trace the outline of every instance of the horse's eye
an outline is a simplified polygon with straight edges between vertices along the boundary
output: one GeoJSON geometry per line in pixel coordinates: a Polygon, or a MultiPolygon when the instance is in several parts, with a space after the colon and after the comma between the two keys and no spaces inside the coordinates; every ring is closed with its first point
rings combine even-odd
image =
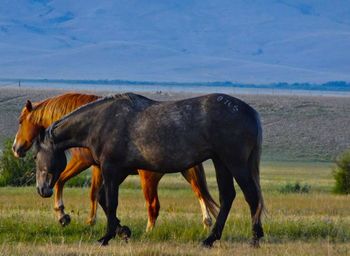
{"type": "Polygon", "coordinates": [[[37,158],[36,154],[35,156],[34,154],[33,159],[36,160],[37,158]]]}

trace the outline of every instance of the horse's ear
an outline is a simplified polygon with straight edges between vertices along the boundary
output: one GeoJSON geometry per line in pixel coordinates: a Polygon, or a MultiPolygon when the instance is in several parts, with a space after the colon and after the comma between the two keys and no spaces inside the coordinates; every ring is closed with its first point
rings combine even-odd
{"type": "Polygon", "coordinates": [[[26,109],[30,112],[31,112],[33,108],[32,104],[30,100],[27,100],[26,105],[26,109]]]}

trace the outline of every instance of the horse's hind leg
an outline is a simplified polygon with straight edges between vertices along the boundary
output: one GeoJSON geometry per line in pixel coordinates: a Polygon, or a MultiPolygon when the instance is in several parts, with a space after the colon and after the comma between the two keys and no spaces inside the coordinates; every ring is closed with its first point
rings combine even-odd
{"type": "Polygon", "coordinates": [[[192,189],[196,195],[199,201],[201,208],[203,219],[203,223],[205,228],[209,228],[212,224],[212,219],[209,213],[209,210],[216,219],[218,212],[217,207],[219,207],[210,194],[208,190],[206,179],[202,163],[187,170],[182,172],[182,174],[187,181],[191,184],[192,189]]]}
{"type": "Polygon", "coordinates": [[[158,186],[160,180],[163,176],[164,174],[146,171],[142,170],[138,170],[140,176],[141,182],[141,184],[146,202],[148,213],[148,221],[146,229],[146,233],[150,231],[154,228],[156,220],[159,214],[160,205],[158,196],[157,192],[158,186]]]}
{"type": "Polygon", "coordinates": [[[233,177],[230,171],[225,167],[221,161],[217,159],[213,160],[215,168],[219,192],[220,202],[220,210],[216,221],[210,235],[203,242],[203,246],[211,247],[215,241],[220,239],[222,234],[223,229],[226,221],[234,199],[236,195],[233,182],[233,177]]]}
{"type": "Polygon", "coordinates": [[[100,168],[97,166],[93,166],[92,169],[92,177],[90,193],[90,204],[91,202],[90,212],[89,219],[88,217],[87,223],[91,225],[94,225],[96,221],[97,203],[99,195],[99,192],[101,188],[102,182],[102,177],[100,168]]]}
{"type": "Polygon", "coordinates": [[[234,175],[234,177],[241,189],[244,195],[245,199],[249,205],[251,213],[252,223],[252,227],[253,235],[252,244],[255,248],[259,246],[259,239],[264,236],[264,234],[261,222],[262,204],[262,200],[260,192],[260,188],[256,181],[253,179],[249,169],[241,169],[238,173],[234,175]]]}
{"type": "Polygon", "coordinates": [[[81,159],[72,155],[72,158],[65,169],[61,174],[55,186],[54,208],[57,214],[58,219],[61,225],[64,226],[68,225],[70,222],[70,216],[64,212],[63,195],[63,189],[64,185],[67,181],[81,172],[90,166],[90,163],[88,163],[81,159]]]}

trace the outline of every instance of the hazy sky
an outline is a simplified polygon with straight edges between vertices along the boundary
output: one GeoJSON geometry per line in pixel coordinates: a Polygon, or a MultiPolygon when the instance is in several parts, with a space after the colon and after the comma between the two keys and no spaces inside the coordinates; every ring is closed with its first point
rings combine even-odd
{"type": "Polygon", "coordinates": [[[227,81],[253,83],[280,82],[324,82],[332,80],[341,80],[350,81],[350,1],[299,0],[223,1],[202,0],[190,1],[131,1],[99,1],[25,0],[19,1],[3,0],[0,9],[0,78],[119,79],[157,81],[227,81]]]}

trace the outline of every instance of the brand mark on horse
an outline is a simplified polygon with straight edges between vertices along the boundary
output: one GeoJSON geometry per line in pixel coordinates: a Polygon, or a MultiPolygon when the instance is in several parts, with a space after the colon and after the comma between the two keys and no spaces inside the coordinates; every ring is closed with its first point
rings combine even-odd
{"type": "Polygon", "coordinates": [[[230,100],[221,95],[217,97],[217,101],[220,102],[221,102],[225,105],[233,112],[237,112],[239,108],[238,109],[238,105],[233,104],[230,100]]]}

